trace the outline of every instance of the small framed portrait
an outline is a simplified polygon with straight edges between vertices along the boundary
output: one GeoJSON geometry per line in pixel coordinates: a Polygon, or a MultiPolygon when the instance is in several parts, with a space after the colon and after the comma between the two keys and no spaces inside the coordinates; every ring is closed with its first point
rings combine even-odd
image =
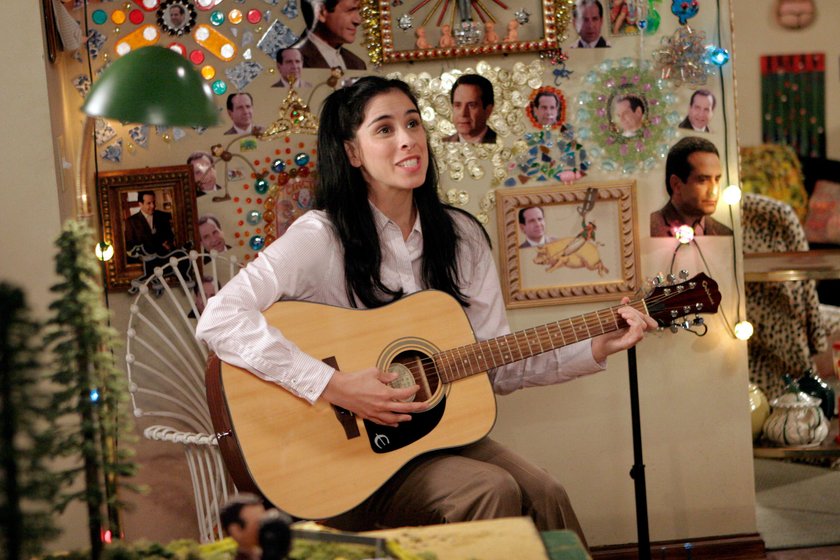
{"type": "Polygon", "coordinates": [[[526,111],[526,114],[532,125],[537,128],[546,129],[558,128],[564,124],[566,119],[566,102],[565,97],[560,89],[552,86],[543,86],[532,91],[526,111]]]}
{"type": "Polygon", "coordinates": [[[196,246],[197,233],[196,222],[196,199],[191,166],[180,166],[104,172],[97,174],[99,189],[99,199],[104,241],[111,243],[114,249],[114,257],[106,262],[106,282],[109,289],[130,289],[133,281],[145,279],[156,267],[166,263],[171,256],[183,256],[196,246]]]}
{"type": "Polygon", "coordinates": [[[526,0],[512,5],[499,1],[483,3],[460,0],[442,2],[380,2],[368,0],[364,2],[366,13],[364,21],[370,58],[374,64],[422,60],[469,57],[552,50],[559,48],[565,39],[572,16],[574,5],[564,0],[526,0]]]}
{"type": "Polygon", "coordinates": [[[186,0],[163,0],[158,7],[157,12],[157,21],[160,28],[173,36],[181,36],[189,33],[196,23],[196,9],[190,1],[186,0]]]}
{"type": "Polygon", "coordinates": [[[529,188],[501,189],[496,191],[497,210],[499,227],[500,265],[505,301],[508,308],[528,307],[618,299],[626,295],[631,296],[641,286],[637,228],[635,224],[635,181],[627,180],[604,183],[576,184],[571,186],[551,185],[529,188]]]}
{"type": "Polygon", "coordinates": [[[628,90],[618,92],[612,95],[607,105],[608,117],[611,131],[622,138],[633,138],[642,135],[644,129],[648,124],[647,116],[649,112],[648,102],[645,96],[638,91],[628,90]]]}

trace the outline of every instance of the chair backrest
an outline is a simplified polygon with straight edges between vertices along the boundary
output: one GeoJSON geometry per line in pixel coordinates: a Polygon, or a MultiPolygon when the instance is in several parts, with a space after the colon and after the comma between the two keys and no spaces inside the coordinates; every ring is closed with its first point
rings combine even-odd
{"type": "Polygon", "coordinates": [[[137,286],[137,294],[130,307],[126,346],[126,359],[130,394],[136,418],[161,418],[175,430],[200,434],[212,434],[213,430],[205,393],[205,366],[208,355],[207,347],[194,337],[196,323],[208,299],[242,267],[233,254],[211,252],[210,254],[193,251],[187,256],[174,258],[137,286]]]}

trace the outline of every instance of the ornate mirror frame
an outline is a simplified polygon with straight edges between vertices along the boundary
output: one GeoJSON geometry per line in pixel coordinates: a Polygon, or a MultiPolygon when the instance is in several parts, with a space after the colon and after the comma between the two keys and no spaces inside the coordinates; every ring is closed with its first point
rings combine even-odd
{"type": "Polygon", "coordinates": [[[441,9],[441,2],[432,3],[428,0],[414,0],[410,2],[390,2],[386,0],[363,0],[362,14],[370,60],[375,64],[541,51],[551,51],[559,48],[566,38],[566,30],[572,18],[574,5],[574,0],[532,0],[524,2],[525,6],[513,6],[501,1],[469,2],[464,0],[446,1],[441,9]],[[497,36],[495,42],[484,42],[485,36],[481,33],[478,42],[457,44],[447,47],[431,45],[427,48],[417,48],[413,39],[413,16],[426,16],[422,26],[441,28],[440,24],[450,9],[452,13],[445,25],[450,25],[456,35],[461,25],[482,26],[488,22],[494,22],[497,36]],[[455,21],[460,5],[464,6],[472,19],[455,21]],[[397,37],[396,32],[410,33],[410,37],[406,39],[397,37]],[[402,48],[398,45],[411,41],[412,48],[402,48]]]}

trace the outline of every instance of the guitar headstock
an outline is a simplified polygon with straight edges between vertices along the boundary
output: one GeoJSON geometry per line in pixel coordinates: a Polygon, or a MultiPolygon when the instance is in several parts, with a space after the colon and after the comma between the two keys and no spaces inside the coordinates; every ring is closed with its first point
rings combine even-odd
{"type": "MultiPolygon", "coordinates": [[[[660,327],[664,328],[668,327],[675,332],[679,328],[691,329],[691,322],[687,317],[694,314],[693,324],[702,325],[703,321],[699,314],[716,313],[721,300],[721,296],[716,282],[704,273],[700,273],[691,278],[678,283],[656,286],[644,299],[649,315],[655,319],[660,327]]],[[[672,283],[675,278],[671,277],[672,283]]]]}

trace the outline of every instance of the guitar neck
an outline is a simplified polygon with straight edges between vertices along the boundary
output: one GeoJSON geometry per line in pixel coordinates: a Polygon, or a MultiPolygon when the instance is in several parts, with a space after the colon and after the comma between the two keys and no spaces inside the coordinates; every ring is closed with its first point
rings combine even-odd
{"type": "MultiPolygon", "coordinates": [[[[433,356],[437,369],[442,381],[447,383],[546,352],[626,327],[626,323],[617,311],[621,305],[518,331],[510,334],[444,351],[433,356]]],[[[627,304],[643,313],[647,313],[645,300],[636,300],[627,304]]]]}

